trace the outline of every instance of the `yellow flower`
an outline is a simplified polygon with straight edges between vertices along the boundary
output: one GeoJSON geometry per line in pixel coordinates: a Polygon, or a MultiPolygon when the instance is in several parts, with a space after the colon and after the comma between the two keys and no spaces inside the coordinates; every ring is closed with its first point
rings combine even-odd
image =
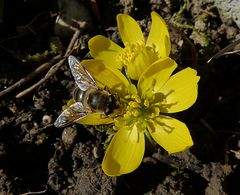
{"type": "MultiPolygon", "coordinates": [[[[119,99],[120,112],[111,119],[114,124],[114,128],[117,132],[112,139],[107,149],[102,163],[102,167],[105,173],[110,176],[117,176],[131,172],[139,166],[143,158],[145,147],[145,133],[148,132],[157,143],[170,153],[180,152],[188,148],[194,144],[188,129],[185,124],[165,114],[183,111],[193,105],[197,97],[197,91],[199,78],[196,71],[190,68],[184,69],[173,75],[172,74],[177,66],[174,60],[167,57],[154,62],[141,75],[136,86],[129,83],[127,79],[123,76],[119,70],[106,66],[99,61],[95,60],[87,60],[82,62],[89,72],[96,80],[100,84],[107,87],[111,93],[118,95],[119,99]]],[[[101,116],[96,120],[101,120],[101,116]]],[[[88,120],[87,116],[84,120],[88,120]]]]}
{"type": "Polygon", "coordinates": [[[152,25],[147,39],[145,42],[144,36],[139,25],[133,18],[128,15],[124,14],[117,14],[117,24],[119,31],[121,37],[124,45],[124,49],[112,41],[100,35],[94,37],[88,42],[91,56],[95,59],[97,59],[108,66],[113,67],[120,69],[124,66],[127,70],[128,76],[134,80],[138,80],[142,72],[155,61],[162,58],[168,57],[170,52],[170,46],[171,48],[169,33],[166,25],[163,19],[155,12],[151,12],[152,21],[152,25]]]}

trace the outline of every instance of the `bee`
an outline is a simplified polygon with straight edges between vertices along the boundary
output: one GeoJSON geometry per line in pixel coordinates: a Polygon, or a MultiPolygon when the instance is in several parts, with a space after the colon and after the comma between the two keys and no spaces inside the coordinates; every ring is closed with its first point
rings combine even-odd
{"type": "Polygon", "coordinates": [[[108,116],[113,113],[113,112],[116,107],[116,96],[103,89],[100,89],[93,77],[91,75],[74,56],[69,56],[68,61],[70,68],[72,74],[77,85],[77,87],[74,91],[73,95],[74,103],[61,113],[55,122],[53,126],[60,127],[64,127],[85,117],[92,113],[100,113],[104,114],[108,116]]]}

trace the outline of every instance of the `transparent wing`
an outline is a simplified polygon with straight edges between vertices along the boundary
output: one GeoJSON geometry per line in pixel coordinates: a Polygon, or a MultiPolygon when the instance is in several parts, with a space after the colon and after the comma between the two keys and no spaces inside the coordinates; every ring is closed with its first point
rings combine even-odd
{"type": "Polygon", "coordinates": [[[96,87],[94,88],[98,89],[98,86],[96,82],[90,74],[81,64],[74,56],[69,56],[68,59],[68,61],[71,71],[72,74],[76,83],[81,90],[85,91],[90,87],[96,87]]]}
{"type": "Polygon", "coordinates": [[[54,124],[55,127],[63,127],[68,125],[85,117],[89,114],[91,113],[91,111],[90,109],[88,110],[85,108],[81,102],[76,102],[71,105],[65,110],[61,113],[57,119],[54,124]]]}

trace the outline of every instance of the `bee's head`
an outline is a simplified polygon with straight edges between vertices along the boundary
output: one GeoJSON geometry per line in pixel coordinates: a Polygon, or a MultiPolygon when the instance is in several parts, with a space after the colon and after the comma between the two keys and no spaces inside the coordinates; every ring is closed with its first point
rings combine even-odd
{"type": "Polygon", "coordinates": [[[104,113],[105,115],[109,115],[109,114],[113,113],[113,111],[116,107],[116,100],[115,96],[111,94],[111,95],[108,96],[107,100],[105,105],[106,105],[104,109],[104,113]]]}

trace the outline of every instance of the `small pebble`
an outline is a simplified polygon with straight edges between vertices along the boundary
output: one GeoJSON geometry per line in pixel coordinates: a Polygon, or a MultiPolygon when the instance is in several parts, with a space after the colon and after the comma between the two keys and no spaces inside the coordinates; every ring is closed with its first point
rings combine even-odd
{"type": "Polygon", "coordinates": [[[46,125],[47,124],[53,123],[51,122],[53,121],[51,116],[47,115],[44,115],[42,118],[42,123],[46,125]]]}
{"type": "Polygon", "coordinates": [[[70,127],[66,127],[66,129],[65,127],[62,133],[62,139],[65,145],[69,145],[73,144],[77,135],[77,130],[74,128],[70,127]]]}

